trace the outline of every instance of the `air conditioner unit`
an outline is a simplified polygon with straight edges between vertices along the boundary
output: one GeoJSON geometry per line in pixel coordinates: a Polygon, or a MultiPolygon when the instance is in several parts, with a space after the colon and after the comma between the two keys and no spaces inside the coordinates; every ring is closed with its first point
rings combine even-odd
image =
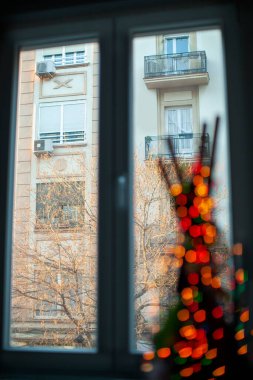
{"type": "Polygon", "coordinates": [[[47,139],[47,140],[44,139],[34,140],[34,153],[37,157],[38,156],[45,154],[51,154],[53,151],[53,144],[52,140],[47,139]]]}
{"type": "Polygon", "coordinates": [[[37,63],[36,70],[36,75],[37,75],[41,78],[50,78],[54,77],[56,73],[56,69],[53,61],[49,60],[45,60],[47,61],[42,61],[37,63]]]}

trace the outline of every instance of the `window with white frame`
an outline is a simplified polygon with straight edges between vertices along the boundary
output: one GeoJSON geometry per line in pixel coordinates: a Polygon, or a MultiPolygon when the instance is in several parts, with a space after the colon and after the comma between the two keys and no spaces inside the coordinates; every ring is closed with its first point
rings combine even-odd
{"type": "Polygon", "coordinates": [[[85,101],[75,101],[71,102],[63,102],[41,103],[39,106],[39,116],[38,139],[48,139],[52,140],[54,144],[60,144],[82,142],[86,140],[86,106],[85,101]]]}
{"type": "Polygon", "coordinates": [[[62,53],[54,54],[48,54],[44,55],[44,60],[52,60],[56,66],[78,65],[86,63],[87,60],[85,54],[85,50],[65,52],[64,49],[62,53]]]}
{"type": "Polygon", "coordinates": [[[189,37],[187,36],[169,37],[165,37],[165,45],[164,43],[165,50],[165,54],[177,54],[184,53],[189,51],[189,37]]]}
{"type": "Polygon", "coordinates": [[[167,132],[167,134],[173,136],[174,149],[176,154],[192,154],[193,125],[192,124],[192,106],[186,107],[177,107],[173,108],[169,107],[165,108],[165,129],[167,132]]]}
{"type": "Polygon", "coordinates": [[[165,37],[164,44],[164,53],[169,55],[172,57],[168,57],[168,58],[170,65],[170,71],[174,71],[174,72],[186,70],[189,68],[189,59],[187,54],[186,54],[189,50],[189,36],[185,36],[171,37],[167,36],[169,37],[165,37]]]}

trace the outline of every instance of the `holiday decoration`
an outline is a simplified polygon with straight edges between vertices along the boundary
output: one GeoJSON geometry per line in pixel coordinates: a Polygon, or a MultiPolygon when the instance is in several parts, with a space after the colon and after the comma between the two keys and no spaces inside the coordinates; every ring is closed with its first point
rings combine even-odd
{"type": "Polygon", "coordinates": [[[176,158],[173,148],[172,141],[168,139],[176,179],[169,176],[168,163],[165,159],[159,157],[158,162],[162,176],[173,199],[179,226],[179,234],[178,243],[174,250],[174,254],[180,267],[177,290],[178,294],[178,300],[176,305],[168,310],[167,316],[159,332],[154,335],[153,339],[154,351],[143,353],[142,370],[153,380],[177,380],[186,378],[206,380],[219,379],[237,379],[242,370],[249,375],[251,367],[249,360],[249,337],[248,330],[249,312],[244,297],[247,278],[246,272],[242,266],[242,244],[236,244],[233,248],[231,264],[231,281],[230,288],[224,288],[213,252],[221,238],[219,230],[214,220],[215,201],[211,195],[213,183],[213,171],[218,132],[220,120],[217,116],[215,124],[212,151],[210,159],[204,158],[204,138],[206,130],[206,124],[203,128],[202,140],[199,155],[191,164],[190,176],[186,173],[185,169],[176,158]]]}

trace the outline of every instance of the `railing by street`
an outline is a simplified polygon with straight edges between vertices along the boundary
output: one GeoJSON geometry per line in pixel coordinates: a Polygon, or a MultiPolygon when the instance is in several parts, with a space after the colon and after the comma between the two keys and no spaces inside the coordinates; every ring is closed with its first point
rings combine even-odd
{"type": "MultiPolygon", "coordinates": [[[[172,135],[150,136],[145,136],[145,159],[160,157],[171,159],[172,155],[168,145],[168,138],[170,138],[172,142],[174,152],[176,157],[190,158],[194,158],[200,152],[200,148],[202,144],[202,133],[181,133],[183,134],[172,135]]],[[[203,156],[206,158],[210,157],[210,143],[209,134],[205,133],[203,144],[204,142],[203,156]]]]}
{"type": "Polygon", "coordinates": [[[207,62],[206,55],[205,51],[194,51],[185,53],[173,54],[153,55],[144,57],[144,77],[147,78],[167,76],[179,75],[199,73],[203,73],[207,72],[207,62]]]}

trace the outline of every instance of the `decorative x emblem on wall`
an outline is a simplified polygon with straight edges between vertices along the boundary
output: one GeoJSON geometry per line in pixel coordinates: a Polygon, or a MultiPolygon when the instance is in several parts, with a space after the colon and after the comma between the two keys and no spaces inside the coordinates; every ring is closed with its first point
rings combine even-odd
{"type": "Polygon", "coordinates": [[[72,88],[72,86],[68,84],[74,79],[68,79],[65,81],[61,81],[57,79],[54,79],[54,82],[58,85],[54,87],[54,89],[58,89],[62,87],[71,88],[72,88]]]}

